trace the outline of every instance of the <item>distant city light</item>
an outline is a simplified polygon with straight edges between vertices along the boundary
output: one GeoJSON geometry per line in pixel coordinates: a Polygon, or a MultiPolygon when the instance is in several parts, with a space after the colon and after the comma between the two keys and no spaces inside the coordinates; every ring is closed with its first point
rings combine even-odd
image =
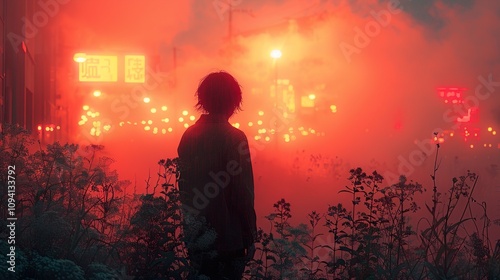
{"type": "Polygon", "coordinates": [[[167,106],[162,106],[161,109],[163,111],[167,111],[167,106]]]}
{"type": "Polygon", "coordinates": [[[259,111],[258,114],[259,116],[263,116],[264,114],[264,112],[263,111],[259,111]]]}
{"type": "Polygon", "coordinates": [[[185,111],[182,111],[182,115],[187,116],[188,115],[188,111],[187,110],[183,110],[185,111]]]}
{"type": "Polygon", "coordinates": [[[93,96],[98,97],[102,95],[102,92],[100,90],[96,90],[93,92],[93,96]]]}
{"type": "Polygon", "coordinates": [[[83,105],[83,107],[82,107],[84,111],[90,110],[88,109],[91,108],[87,105],[83,105]]]}
{"type": "Polygon", "coordinates": [[[149,103],[150,102],[150,98],[149,97],[145,97],[143,100],[144,103],[149,103]]]}
{"type": "Polygon", "coordinates": [[[157,109],[156,111],[156,108],[151,108],[150,112],[151,110],[151,113],[156,113],[157,109]]]}
{"type": "Polygon", "coordinates": [[[309,96],[308,96],[310,100],[315,100],[316,99],[316,95],[314,94],[309,94],[309,96]]]}

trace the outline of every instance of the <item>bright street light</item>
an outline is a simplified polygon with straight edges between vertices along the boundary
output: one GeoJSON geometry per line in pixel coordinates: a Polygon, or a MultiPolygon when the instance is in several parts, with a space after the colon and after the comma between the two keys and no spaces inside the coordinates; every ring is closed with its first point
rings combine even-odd
{"type": "Polygon", "coordinates": [[[281,101],[282,97],[279,95],[278,88],[278,59],[282,56],[282,52],[279,50],[276,49],[271,51],[270,55],[273,59],[274,63],[274,71],[275,77],[274,81],[275,85],[274,84],[275,97],[274,95],[275,101],[275,106],[277,107],[281,107],[281,101]]]}
{"type": "Polygon", "coordinates": [[[272,58],[277,59],[281,57],[282,55],[281,51],[279,50],[272,50],[270,54],[272,58]]]}
{"type": "Polygon", "coordinates": [[[86,59],[86,54],[84,53],[75,53],[73,58],[75,62],[80,63],[81,63],[85,62],[87,58],[86,59]]]}

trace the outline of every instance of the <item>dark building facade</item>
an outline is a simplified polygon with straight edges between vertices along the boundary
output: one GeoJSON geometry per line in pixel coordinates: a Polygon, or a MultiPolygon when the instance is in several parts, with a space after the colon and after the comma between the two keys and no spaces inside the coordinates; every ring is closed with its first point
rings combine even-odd
{"type": "MultiPolygon", "coordinates": [[[[57,10],[46,6],[47,1],[23,0],[0,0],[0,22],[1,26],[0,59],[1,81],[0,116],[0,125],[17,124],[32,132],[39,135],[43,142],[51,142],[62,139],[61,121],[57,111],[62,109],[58,103],[58,96],[56,87],[57,51],[57,29],[55,19],[57,10]]],[[[56,0],[51,2],[57,4],[56,0]]]]}
{"type": "Polygon", "coordinates": [[[1,1],[2,11],[3,37],[2,35],[2,54],[3,58],[2,73],[2,123],[17,124],[29,130],[33,130],[35,121],[34,116],[35,73],[34,40],[27,40],[25,25],[23,21],[30,18],[33,13],[34,1],[13,1],[6,0],[1,1]]]}

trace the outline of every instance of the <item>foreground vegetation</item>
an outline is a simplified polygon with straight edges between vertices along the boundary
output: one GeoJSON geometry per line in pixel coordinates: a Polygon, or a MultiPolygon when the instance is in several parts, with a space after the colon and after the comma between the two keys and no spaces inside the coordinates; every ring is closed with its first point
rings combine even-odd
{"type": "MultiPolygon", "coordinates": [[[[79,147],[75,145],[57,143],[43,147],[21,129],[8,126],[0,136],[0,181],[1,187],[0,224],[0,279],[203,279],[188,263],[183,233],[200,230],[202,224],[193,222],[188,228],[183,228],[176,181],[178,174],[176,159],[159,160],[158,178],[146,180],[147,194],[137,194],[129,182],[120,180],[116,172],[110,169],[111,159],[105,156],[102,146],[79,147]],[[8,244],[7,174],[8,166],[16,166],[16,199],[15,273],[10,272],[7,256],[12,244],[8,244]]],[[[489,219],[485,204],[474,200],[474,191],[478,183],[478,176],[471,172],[450,180],[450,187],[437,186],[436,179],[438,171],[436,165],[432,175],[434,183],[426,194],[431,199],[422,205],[416,203],[415,196],[425,191],[424,186],[401,177],[397,184],[386,186],[383,177],[375,171],[368,173],[359,168],[353,169],[347,174],[350,184],[339,192],[351,201],[347,206],[335,202],[321,210],[308,213],[308,224],[292,224],[291,204],[283,198],[274,204],[274,211],[267,216],[268,227],[259,229],[256,255],[246,268],[245,279],[500,279],[500,243],[489,239],[489,230],[497,225],[489,219]]],[[[199,246],[206,246],[215,237],[208,231],[194,240],[199,246]]]]}

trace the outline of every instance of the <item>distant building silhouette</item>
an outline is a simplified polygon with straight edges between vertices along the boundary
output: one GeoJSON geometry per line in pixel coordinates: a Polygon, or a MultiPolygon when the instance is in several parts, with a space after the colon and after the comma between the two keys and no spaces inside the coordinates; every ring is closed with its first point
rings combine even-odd
{"type": "Polygon", "coordinates": [[[2,40],[0,44],[0,85],[1,89],[0,106],[0,125],[9,124],[17,124],[34,133],[38,133],[43,142],[51,142],[63,138],[63,130],[66,134],[67,119],[60,116],[64,109],[60,103],[62,94],[58,94],[56,85],[57,61],[61,58],[57,57],[57,31],[54,27],[55,17],[60,7],[53,7],[51,14],[38,2],[33,0],[23,1],[16,1],[0,0],[0,31],[2,40]]]}

